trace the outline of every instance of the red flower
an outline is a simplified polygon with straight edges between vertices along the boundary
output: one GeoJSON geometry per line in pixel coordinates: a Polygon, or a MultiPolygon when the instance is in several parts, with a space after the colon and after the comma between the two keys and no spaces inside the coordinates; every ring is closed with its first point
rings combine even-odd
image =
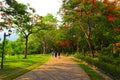
{"type": "Polygon", "coordinates": [[[94,5],[95,5],[97,1],[95,0],[93,0],[92,3],[94,5]]]}
{"type": "Polygon", "coordinates": [[[109,22],[110,21],[113,21],[115,19],[112,17],[108,17],[109,22]]]}
{"type": "Polygon", "coordinates": [[[120,28],[114,28],[115,31],[120,31],[120,28]]]}
{"type": "Polygon", "coordinates": [[[114,20],[114,16],[113,18],[112,14],[109,14],[108,16],[108,20],[111,21],[113,21],[114,20]]]}

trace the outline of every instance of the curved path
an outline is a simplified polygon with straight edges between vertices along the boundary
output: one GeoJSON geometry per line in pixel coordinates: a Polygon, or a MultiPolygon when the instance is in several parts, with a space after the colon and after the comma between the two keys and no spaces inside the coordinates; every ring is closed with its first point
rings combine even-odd
{"type": "Polygon", "coordinates": [[[38,67],[35,69],[27,73],[26,73],[23,75],[13,80],[90,80],[89,76],[84,72],[84,70],[79,67],[75,62],[70,59],[70,57],[63,57],[63,56],[59,59],[55,58],[51,58],[48,62],[43,65],[38,67]]]}

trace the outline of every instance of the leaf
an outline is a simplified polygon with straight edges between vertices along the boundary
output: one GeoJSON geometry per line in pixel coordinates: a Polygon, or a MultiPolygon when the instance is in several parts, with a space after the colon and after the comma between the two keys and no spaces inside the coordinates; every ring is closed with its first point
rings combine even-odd
{"type": "Polygon", "coordinates": [[[84,8],[84,5],[82,4],[79,5],[80,8],[84,8]]]}

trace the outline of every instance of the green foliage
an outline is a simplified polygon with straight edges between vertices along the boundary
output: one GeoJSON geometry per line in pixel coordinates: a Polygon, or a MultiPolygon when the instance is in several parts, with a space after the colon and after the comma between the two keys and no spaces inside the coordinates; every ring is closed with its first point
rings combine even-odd
{"type": "Polygon", "coordinates": [[[109,56],[113,54],[112,49],[113,51],[113,44],[111,44],[107,47],[102,48],[102,49],[101,53],[106,55],[110,55],[109,56]]]}
{"type": "Polygon", "coordinates": [[[60,33],[56,33],[55,40],[58,41],[62,39],[65,39],[65,32],[63,31],[58,32],[60,33]]]}
{"type": "Polygon", "coordinates": [[[117,58],[113,56],[110,57],[109,55],[109,57],[105,55],[98,55],[99,60],[106,63],[112,64],[118,66],[120,66],[120,63],[119,58],[117,58]]]}
{"type": "Polygon", "coordinates": [[[90,64],[94,65],[105,72],[107,74],[111,76],[112,76],[112,78],[116,80],[120,79],[120,74],[119,76],[120,72],[120,68],[119,70],[120,64],[120,59],[117,59],[113,57],[111,57],[104,55],[98,55],[98,57],[94,58],[92,58],[88,56],[84,56],[81,54],[75,54],[75,57],[79,58],[89,63],[90,64]]]}
{"type": "Polygon", "coordinates": [[[29,45],[28,47],[29,51],[28,49],[28,54],[37,54],[39,49],[39,44],[36,42],[32,41],[27,44],[29,45]]]}
{"type": "Polygon", "coordinates": [[[27,6],[23,4],[19,3],[20,4],[16,3],[18,4],[13,4],[12,6],[14,10],[13,12],[15,16],[15,14],[19,15],[17,14],[23,15],[27,12],[26,9],[27,11],[27,6]]]}
{"type": "Polygon", "coordinates": [[[114,58],[119,58],[120,56],[120,50],[117,50],[116,52],[112,54],[114,58]]]}
{"type": "MultiPolygon", "coordinates": [[[[93,5],[89,0],[83,3],[82,4],[82,0],[63,0],[63,4],[61,10],[61,12],[63,12],[62,16],[63,20],[63,24],[60,25],[59,29],[57,29],[58,25],[57,24],[57,19],[51,14],[47,14],[46,16],[42,17],[38,15],[33,15],[33,10],[30,6],[19,3],[15,0],[5,0],[8,5],[6,8],[7,11],[4,11],[6,14],[12,16],[14,20],[9,21],[12,25],[15,24],[19,30],[22,34],[23,35],[19,39],[14,42],[6,40],[5,49],[5,54],[8,56],[22,54],[27,51],[24,50],[24,49],[28,41],[28,54],[45,53],[49,53],[52,48],[56,48],[57,50],[56,42],[63,39],[68,40],[70,41],[70,45],[66,48],[62,48],[60,49],[66,52],[74,52],[78,50],[79,48],[79,51],[87,52],[89,46],[88,45],[88,40],[90,40],[91,45],[94,51],[98,51],[102,53],[102,55],[96,55],[97,59],[95,58],[91,58],[86,55],[91,55],[88,53],[76,54],[75,57],[83,59],[89,63],[95,65],[104,70],[108,73],[109,69],[111,71],[110,74],[114,73],[114,76],[119,73],[120,70],[116,66],[120,64],[119,59],[120,54],[118,50],[114,55],[112,50],[113,48],[113,44],[120,41],[119,31],[114,31],[114,28],[120,28],[120,19],[116,16],[120,13],[119,9],[109,11],[107,10],[109,5],[110,4],[105,4],[99,1],[97,1],[97,3],[93,5]],[[110,13],[114,15],[114,21],[110,21],[108,20],[108,16],[110,13]],[[112,70],[116,67],[115,71],[112,70]],[[30,9],[31,13],[28,12],[30,9]],[[24,42],[26,39],[26,43],[24,42]]],[[[1,49],[0,52],[2,51],[1,49]]]]}
{"type": "Polygon", "coordinates": [[[10,56],[6,56],[5,63],[5,67],[4,71],[0,71],[1,76],[2,75],[7,74],[9,73],[10,74],[6,76],[1,80],[12,80],[12,79],[17,77],[35,68],[45,63],[46,62],[50,59],[50,55],[42,54],[38,55],[28,55],[28,58],[27,59],[23,59],[23,55],[19,55],[19,58],[18,55],[10,56]]]}
{"type": "Polygon", "coordinates": [[[120,69],[119,68],[120,66],[117,66],[110,63],[107,63],[99,61],[100,62],[97,62],[96,66],[101,69],[107,74],[112,76],[113,79],[118,80],[120,77],[119,73],[120,75],[120,69]]]}
{"type": "Polygon", "coordinates": [[[2,44],[0,42],[0,56],[1,58],[2,50],[2,44]]]}
{"type": "Polygon", "coordinates": [[[85,71],[91,79],[92,80],[106,80],[99,75],[99,74],[89,67],[80,61],[76,60],[73,60],[81,67],[83,67],[81,68],[85,70],[85,71]]]}
{"type": "Polygon", "coordinates": [[[13,55],[23,54],[24,52],[24,44],[25,43],[21,42],[20,37],[18,40],[14,41],[12,41],[6,40],[5,47],[5,55],[10,55],[8,56],[13,55]]]}
{"type": "Polygon", "coordinates": [[[57,21],[56,16],[55,18],[52,14],[48,13],[47,15],[43,17],[43,21],[47,23],[47,22],[50,23],[48,22],[52,23],[56,23],[57,21]]]}
{"type": "Polygon", "coordinates": [[[5,0],[6,2],[6,3],[10,6],[6,9],[11,11],[8,11],[11,13],[9,14],[13,16],[14,15],[23,15],[27,12],[26,9],[27,11],[27,6],[25,4],[19,3],[15,0],[5,0]]]}
{"type": "MultiPolygon", "coordinates": [[[[64,23],[66,23],[68,28],[65,29],[66,34],[67,38],[72,39],[70,35],[73,33],[78,32],[78,37],[77,44],[78,42],[81,46],[81,43],[82,45],[82,47],[79,46],[79,48],[86,48],[86,50],[84,49],[86,51],[88,46],[86,41],[84,40],[87,40],[86,34],[90,38],[91,46],[94,47],[94,50],[98,51],[102,51],[101,50],[106,54],[112,53],[109,47],[109,45],[110,45],[116,42],[116,41],[119,42],[119,30],[118,32],[114,31],[114,28],[119,28],[119,20],[117,16],[119,13],[119,7],[120,6],[114,5],[115,7],[117,6],[117,10],[116,8],[112,10],[109,11],[108,8],[110,6],[114,6],[111,4],[106,4],[100,1],[96,1],[94,5],[90,0],[86,1],[78,0],[64,0],[63,3],[61,10],[63,13],[63,19],[64,23]],[[108,19],[108,15],[110,14],[114,15],[114,19],[113,21],[109,21],[108,19]],[[77,26],[82,29],[75,29],[76,25],[77,26]],[[85,45],[82,44],[83,43],[85,43],[85,45]],[[81,39],[86,38],[83,40],[81,39]],[[80,41],[82,42],[79,42],[80,41]],[[103,48],[105,49],[102,49],[103,48]]],[[[74,43],[75,44],[76,40],[74,43]]]]}

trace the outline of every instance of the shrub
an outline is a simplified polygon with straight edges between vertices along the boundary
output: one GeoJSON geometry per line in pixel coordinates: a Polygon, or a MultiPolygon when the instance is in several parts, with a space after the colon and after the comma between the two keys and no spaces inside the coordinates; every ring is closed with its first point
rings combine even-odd
{"type": "Polygon", "coordinates": [[[120,51],[120,50],[117,50],[116,53],[113,54],[114,59],[115,58],[119,57],[120,51]]]}
{"type": "Polygon", "coordinates": [[[111,57],[104,55],[99,55],[98,57],[100,61],[105,62],[111,64],[113,64],[117,66],[120,65],[120,60],[117,58],[111,56],[111,57]]]}
{"type": "Polygon", "coordinates": [[[89,63],[90,64],[94,65],[105,72],[105,73],[110,75],[114,78],[112,79],[119,80],[120,78],[120,67],[119,69],[120,65],[119,66],[120,63],[119,58],[118,60],[113,57],[105,56],[107,55],[102,55],[98,56],[99,59],[98,60],[90,57],[88,56],[84,56],[79,54],[75,54],[75,57],[78,58],[79,58],[89,63]]]}
{"type": "Polygon", "coordinates": [[[113,44],[111,44],[107,47],[104,47],[101,52],[102,54],[106,55],[110,55],[114,52],[112,52],[113,48],[113,44]]]}
{"type": "Polygon", "coordinates": [[[109,57],[105,55],[101,55],[97,57],[100,59],[98,60],[109,63],[113,63],[113,60],[115,60],[111,57],[109,57]]]}

